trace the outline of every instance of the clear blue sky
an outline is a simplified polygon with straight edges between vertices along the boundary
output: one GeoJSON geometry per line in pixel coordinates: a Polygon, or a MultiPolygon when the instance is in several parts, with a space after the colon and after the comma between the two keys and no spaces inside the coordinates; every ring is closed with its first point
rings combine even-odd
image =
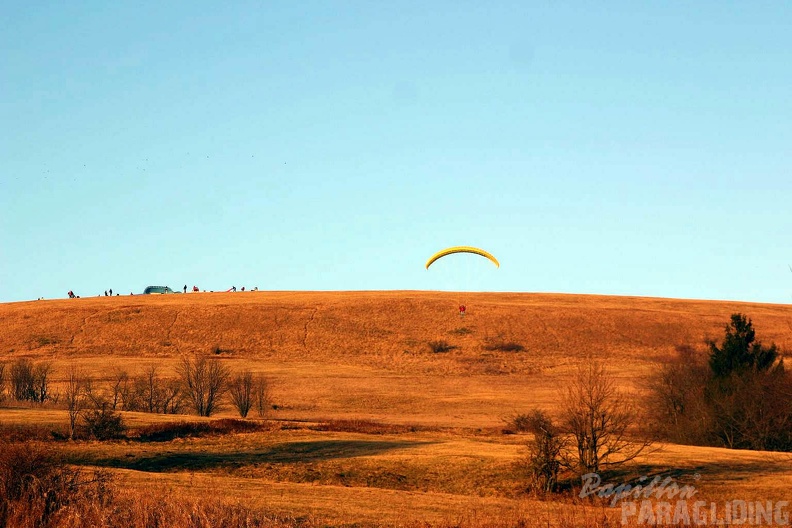
{"type": "Polygon", "coordinates": [[[224,291],[232,285],[283,290],[425,289],[587,293],[792,303],[792,210],[792,6],[785,2],[267,2],[96,2],[3,2],[0,17],[0,301],[96,295],[109,288],[126,295],[153,283],[224,291]],[[426,271],[423,263],[433,252],[451,245],[475,245],[491,251],[502,262],[499,270],[477,256],[455,256],[426,271]]]}

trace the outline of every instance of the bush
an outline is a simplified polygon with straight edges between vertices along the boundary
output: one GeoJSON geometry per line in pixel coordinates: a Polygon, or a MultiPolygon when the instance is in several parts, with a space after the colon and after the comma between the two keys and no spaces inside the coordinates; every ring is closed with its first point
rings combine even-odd
{"type": "Polygon", "coordinates": [[[139,430],[138,436],[141,441],[152,442],[164,442],[171,441],[177,438],[195,437],[204,436],[210,432],[210,425],[206,422],[190,422],[183,421],[173,423],[157,424],[144,427],[139,430]]]}
{"type": "Polygon", "coordinates": [[[189,422],[185,421],[147,426],[139,430],[138,436],[141,441],[148,442],[164,442],[171,441],[177,438],[199,437],[213,435],[255,432],[265,430],[267,427],[258,422],[230,419],[222,419],[209,422],[189,422]]]}
{"type": "Polygon", "coordinates": [[[23,443],[0,445],[0,526],[48,526],[53,518],[64,508],[88,502],[102,504],[112,499],[109,489],[110,477],[108,472],[100,471],[88,476],[79,470],[69,466],[52,450],[27,442],[23,443]]]}
{"type": "Polygon", "coordinates": [[[88,436],[92,437],[98,440],[107,440],[123,438],[126,434],[127,428],[120,413],[113,411],[111,407],[107,404],[103,404],[83,414],[83,420],[85,423],[85,430],[88,436]]]}
{"type": "Polygon", "coordinates": [[[104,502],[96,499],[75,504],[47,524],[42,524],[35,518],[21,519],[12,526],[18,527],[59,528],[88,527],[95,528],[140,527],[229,528],[317,528],[322,525],[303,518],[294,519],[286,516],[281,517],[253,509],[243,504],[225,502],[221,499],[210,496],[188,498],[176,490],[158,488],[154,494],[151,490],[130,489],[113,486],[112,500],[104,502]]]}
{"type": "Polygon", "coordinates": [[[432,341],[427,344],[433,353],[443,353],[458,348],[450,344],[444,340],[435,340],[437,341],[432,341]]]}
{"type": "Polygon", "coordinates": [[[507,425],[510,431],[521,433],[530,432],[532,423],[532,414],[517,414],[508,421],[507,425]]]}
{"type": "Polygon", "coordinates": [[[25,424],[0,423],[0,446],[6,443],[33,441],[44,442],[55,440],[64,440],[68,438],[68,432],[61,430],[54,430],[43,425],[25,424]]]}
{"type": "Polygon", "coordinates": [[[225,434],[248,433],[262,431],[267,429],[267,426],[260,422],[235,419],[220,419],[209,422],[211,432],[215,434],[225,434]]]}

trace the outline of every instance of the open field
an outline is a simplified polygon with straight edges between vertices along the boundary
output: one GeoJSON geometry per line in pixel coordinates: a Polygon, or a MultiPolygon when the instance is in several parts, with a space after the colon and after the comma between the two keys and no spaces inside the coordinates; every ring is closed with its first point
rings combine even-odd
{"type": "MultiPolygon", "coordinates": [[[[720,340],[731,313],[748,314],[762,342],[775,342],[785,353],[792,349],[792,308],[784,305],[599,296],[499,293],[462,294],[469,313],[463,319],[457,314],[458,294],[433,292],[269,292],[259,291],[53,300],[0,305],[0,362],[23,358],[52,361],[56,385],[74,364],[101,382],[121,368],[133,374],[155,364],[170,374],[182,354],[197,353],[219,358],[233,370],[249,369],[265,375],[271,382],[272,420],[265,430],[158,442],[125,441],[60,443],[70,462],[81,466],[110,468],[119,480],[132,488],[199,498],[207,494],[284,515],[334,524],[407,524],[422,521],[440,524],[486,525],[489,521],[581,524],[620,512],[569,497],[552,501],[527,497],[519,462],[525,454],[525,436],[502,433],[508,417],[534,407],[556,412],[559,392],[589,355],[604,360],[622,388],[639,399],[648,373],[680,344],[701,347],[707,339],[720,340]],[[340,420],[366,420],[382,425],[380,430],[320,426],[340,420]],[[430,342],[446,341],[450,350],[433,353],[430,342]],[[525,349],[509,352],[509,343],[525,349]]],[[[786,454],[668,445],[660,445],[619,478],[658,473],[673,474],[680,483],[694,483],[702,498],[755,500],[790,500],[792,462],[786,454]]],[[[68,420],[64,409],[10,406],[0,409],[0,425],[63,429],[68,420]]],[[[139,413],[123,413],[132,429],[163,421],[206,419],[139,413]]],[[[228,406],[218,417],[236,416],[228,406]]]]}

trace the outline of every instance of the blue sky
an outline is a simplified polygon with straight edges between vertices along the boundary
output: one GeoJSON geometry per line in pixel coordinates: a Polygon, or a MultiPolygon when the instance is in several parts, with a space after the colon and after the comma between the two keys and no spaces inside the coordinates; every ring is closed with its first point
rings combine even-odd
{"type": "Polygon", "coordinates": [[[783,2],[363,2],[4,2],[0,13],[0,301],[96,295],[109,288],[127,295],[153,283],[224,291],[232,285],[282,290],[353,290],[423,289],[588,293],[788,303],[792,298],[790,198],[792,194],[792,7],[783,2]],[[473,255],[448,257],[427,271],[423,264],[434,251],[453,245],[477,245],[499,257],[500,269],[473,255]]]}

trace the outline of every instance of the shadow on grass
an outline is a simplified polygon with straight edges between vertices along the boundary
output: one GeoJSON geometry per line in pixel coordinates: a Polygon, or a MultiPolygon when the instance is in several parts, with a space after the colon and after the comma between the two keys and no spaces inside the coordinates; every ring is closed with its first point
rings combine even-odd
{"type": "Polygon", "coordinates": [[[132,458],[122,457],[105,458],[89,461],[84,460],[80,462],[103,467],[109,467],[151,472],[194,471],[201,471],[217,469],[229,469],[258,464],[281,464],[319,462],[328,460],[377,455],[391,450],[409,448],[428,444],[432,442],[327,440],[319,441],[292,442],[277,445],[267,449],[254,451],[206,452],[168,452],[132,458]]]}
{"type": "Polygon", "coordinates": [[[697,485],[700,481],[705,482],[739,481],[750,480],[758,476],[772,474],[784,474],[789,472],[789,466],[772,459],[767,460],[715,462],[708,464],[699,464],[686,467],[677,467],[661,465],[639,464],[613,470],[601,472],[602,482],[607,483],[620,484],[625,483],[646,485],[653,479],[658,477],[662,480],[669,478],[680,485],[697,485]]]}

